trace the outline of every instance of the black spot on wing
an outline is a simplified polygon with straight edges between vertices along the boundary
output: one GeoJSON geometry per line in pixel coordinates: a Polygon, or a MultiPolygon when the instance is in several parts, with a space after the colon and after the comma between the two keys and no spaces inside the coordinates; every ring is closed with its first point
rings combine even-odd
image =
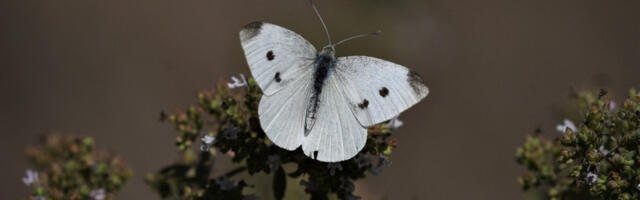
{"type": "Polygon", "coordinates": [[[274,59],[275,55],[274,56],[273,51],[268,51],[266,55],[267,59],[270,61],[274,59]]]}
{"type": "Polygon", "coordinates": [[[281,72],[277,72],[274,77],[274,80],[277,82],[281,82],[280,73],[281,72]]]}
{"type": "Polygon", "coordinates": [[[389,92],[388,88],[384,87],[383,88],[379,90],[379,92],[380,96],[384,97],[388,96],[389,92]]]}
{"type": "Polygon", "coordinates": [[[258,21],[247,24],[243,27],[240,33],[240,36],[242,41],[246,41],[254,37],[260,33],[262,26],[265,23],[258,21]]]}
{"type": "Polygon", "coordinates": [[[360,102],[357,106],[361,109],[364,109],[368,107],[369,103],[370,102],[366,99],[365,98],[361,104],[360,102]]]}
{"type": "Polygon", "coordinates": [[[407,81],[414,91],[416,95],[420,96],[421,95],[425,92],[426,88],[426,87],[424,84],[424,82],[420,75],[416,72],[412,70],[410,70],[407,75],[407,81]]]}

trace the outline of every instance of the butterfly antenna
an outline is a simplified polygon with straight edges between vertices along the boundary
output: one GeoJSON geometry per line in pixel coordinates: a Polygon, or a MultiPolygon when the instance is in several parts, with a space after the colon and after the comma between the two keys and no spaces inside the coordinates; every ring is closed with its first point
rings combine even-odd
{"type": "Polygon", "coordinates": [[[322,17],[321,16],[318,10],[313,2],[313,0],[309,0],[310,3],[315,13],[319,19],[323,27],[329,42],[329,45],[333,44],[332,43],[330,35],[322,17]]]}
{"type": "Polygon", "coordinates": [[[336,46],[342,43],[350,40],[364,37],[373,35],[377,35],[381,33],[383,31],[379,30],[377,30],[375,31],[370,33],[366,33],[352,36],[348,38],[344,39],[340,41],[333,45],[336,46]]]}

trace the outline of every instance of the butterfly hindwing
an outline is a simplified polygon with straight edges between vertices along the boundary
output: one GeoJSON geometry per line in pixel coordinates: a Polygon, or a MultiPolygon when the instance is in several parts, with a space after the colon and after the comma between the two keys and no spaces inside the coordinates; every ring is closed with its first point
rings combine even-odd
{"type": "Polygon", "coordinates": [[[270,96],[263,95],[260,102],[258,111],[260,122],[262,128],[272,142],[273,141],[276,145],[289,150],[293,150],[299,147],[302,143],[304,139],[304,124],[306,109],[312,91],[311,86],[312,77],[311,68],[302,73],[303,75],[277,93],[270,96]]]}
{"type": "Polygon", "coordinates": [[[391,62],[376,58],[364,56],[349,56],[347,57],[341,57],[337,59],[334,76],[339,80],[340,92],[346,96],[346,99],[349,103],[349,108],[357,118],[361,125],[366,127],[389,120],[415,104],[428,95],[429,91],[422,79],[418,74],[400,65],[391,62]]]}
{"type": "Polygon", "coordinates": [[[316,117],[318,118],[308,135],[304,140],[302,144],[302,148],[305,154],[310,157],[325,162],[337,162],[352,158],[364,147],[367,137],[367,129],[360,125],[349,108],[351,106],[345,100],[345,96],[339,89],[340,82],[333,76],[329,76],[326,81],[319,98],[319,106],[316,117]]]}
{"type": "Polygon", "coordinates": [[[279,26],[273,24],[262,22],[253,22],[243,27],[239,34],[242,46],[250,69],[253,76],[265,95],[272,95],[294,81],[296,79],[302,76],[306,69],[312,67],[312,63],[316,53],[316,49],[306,40],[301,36],[294,32],[279,26]]]}

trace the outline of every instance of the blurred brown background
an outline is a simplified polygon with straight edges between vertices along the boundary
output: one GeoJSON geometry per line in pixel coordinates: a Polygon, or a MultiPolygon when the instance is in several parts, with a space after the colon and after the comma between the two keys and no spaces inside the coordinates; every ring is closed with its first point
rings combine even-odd
{"type": "MultiPolygon", "coordinates": [[[[562,120],[559,109],[567,101],[570,88],[583,89],[607,88],[614,97],[622,98],[629,87],[640,87],[640,1],[530,1],[372,0],[316,1],[335,40],[381,28],[383,35],[353,41],[337,48],[338,56],[364,54],[390,60],[417,70],[431,89],[430,97],[400,116],[406,125],[398,131],[399,146],[392,156],[393,164],[378,176],[359,183],[357,194],[373,199],[518,199],[524,197],[515,179],[524,170],[514,162],[514,150],[538,126],[549,135],[556,134],[553,127],[562,120]]],[[[256,1],[234,1],[212,0],[178,1],[154,0],[79,1],[8,0],[0,2],[0,92],[0,126],[3,130],[0,151],[3,162],[0,166],[0,199],[17,199],[26,195],[26,186],[20,181],[28,167],[23,151],[25,145],[36,142],[39,135],[53,130],[95,136],[98,145],[123,155],[135,172],[135,176],[118,196],[122,199],[154,199],[158,198],[143,184],[143,176],[176,159],[173,145],[175,134],[168,125],[157,122],[160,110],[174,110],[195,102],[195,91],[212,87],[218,81],[240,73],[249,74],[237,36],[240,27],[255,20],[263,20],[284,26],[301,34],[319,48],[326,43],[321,27],[306,0],[256,1]]]]}

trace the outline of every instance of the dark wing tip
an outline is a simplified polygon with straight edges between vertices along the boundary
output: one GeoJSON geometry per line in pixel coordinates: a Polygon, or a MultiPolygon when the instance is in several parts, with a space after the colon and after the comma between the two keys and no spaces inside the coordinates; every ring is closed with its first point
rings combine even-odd
{"type": "Polygon", "coordinates": [[[413,70],[409,70],[408,74],[407,75],[407,81],[414,91],[417,96],[425,96],[427,95],[429,91],[422,78],[417,72],[413,70]]]}
{"type": "Polygon", "coordinates": [[[259,34],[261,30],[264,23],[260,21],[256,21],[248,24],[244,26],[240,32],[240,37],[241,41],[246,41],[254,37],[259,34]]]}
{"type": "Polygon", "coordinates": [[[243,25],[243,29],[260,29],[264,23],[265,22],[259,21],[255,21],[253,22],[252,22],[244,26],[243,25]]]}

